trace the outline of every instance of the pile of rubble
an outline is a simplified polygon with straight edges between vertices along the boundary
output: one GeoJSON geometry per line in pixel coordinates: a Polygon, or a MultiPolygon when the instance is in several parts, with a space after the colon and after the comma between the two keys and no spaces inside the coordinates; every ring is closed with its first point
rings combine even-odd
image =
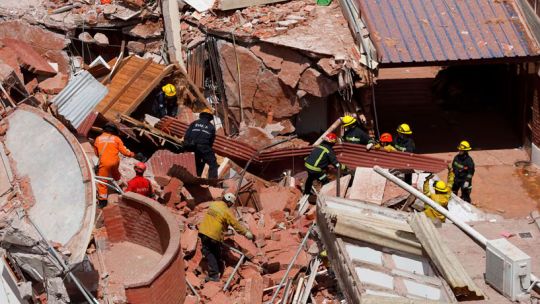
{"type": "Polygon", "coordinates": [[[301,0],[295,0],[284,3],[266,6],[255,6],[249,7],[233,12],[220,12],[216,15],[208,13],[189,12],[184,15],[184,19],[193,23],[206,28],[211,31],[215,31],[223,33],[231,33],[241,38],[253,37],[260,38],[266,38],[282,34],[291,29],[306,22],[308,20],[312,18],[312,13],[316,7],[314,4],[301,0]]]}

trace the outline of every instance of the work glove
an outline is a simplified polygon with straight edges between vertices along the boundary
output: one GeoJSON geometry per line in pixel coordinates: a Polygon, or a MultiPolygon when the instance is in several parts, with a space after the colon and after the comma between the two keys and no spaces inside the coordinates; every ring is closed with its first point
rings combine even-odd
{"type": "Polygon", "coordinates": [[[373,143],[368,143],[366,146],[366,148],[368,151],[372,149],[374,145],[373,143]]]}
{"type": "Polygon", "coordinates": [[[253,240],[254,237],[251,231],[247,231],[245,235],[247,239],[252,240],[253,240]]]}
{"type": "Polygon", "coordinates": [[[470,182],[469,181],[465,181],[463,185],[464,188],[469,188],[470,186],[470,182]]]}

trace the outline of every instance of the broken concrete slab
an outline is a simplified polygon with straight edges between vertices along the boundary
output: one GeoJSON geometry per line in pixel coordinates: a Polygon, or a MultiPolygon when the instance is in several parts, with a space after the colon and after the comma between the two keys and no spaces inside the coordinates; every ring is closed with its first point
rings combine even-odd
{"type": "Polygon", "coordinates": [[[33,73],[40,75],[49,76],[55,75],[57,73],[51,65],[37,52],[34,49],[31,45],[23,41],[11,38],[5,38],[0,40],[4,45],[9,47],[17,51],[18,57],[22,66],[26,69],[33,73]]]}
{"type": "Polygon", "coordinates": [[[386,185],[386,179],[382,176],[378,174],[371,168],[367,168],[357,167],[355,173],[352,187],[350,189],[347,195],[347,198],[360,200],[366,202],[372,203],[377,205],[381,205],[386,185]]]}
{"type": "Polygon", "coordinates": [[[319,97],[325,97],[330,95],[338,90],[338,86],[336,81],[334,81],[313,68],[309,68],[303,73],[301,78],[299,84],[298,88],[314,96],[319,97]]]}
{"type": "MultiPolygon", "coordinates": [[[[337,181],[334,180],[322,186],[319,192],[319,195],[321,195],[336,196],[337,192],[337,181]]],[[[347,191],[348,187],[351,177],[351,175],[347,175],[340,178],[340,191],[339,195],[340,197],[344,197],[347,191]]]]}
{"type": "Polygon", "coordinates": [[[47,299],[47,303],[54,304],[66,304],[71,303],[70,299],[62,278],[60,277],[51,278],[47,279],[46,283],[47,299]]]}
{"type": "Polygon", "coordinates": [[[298,189],[290,187],[274,186],[265,188],[259,191],[259,196],[260,204],[265,214],[269,214],[274,211],[287,211],[291,212],[296,209],[296,205],[299,199],[302,195],[298,189]]]}
{"type": "Polygon", "coordinates": [[[92,167],[77,140],[61,123],[50,115],[35,108],[23,105],[7,117],[9,128],[5,138],[5,145],[9,149],[11,158],[16,164],[18,174],[28,179],[28,190],[23,193],[29,207],[27,212],[31,220],[41,229],[48,240],[57,242],[66,247],[72,254],[69,258],[70,263],[80,262],[83,258],[91,236],[95,213],[95,185],[91,177],[92,167]]]}
{"type": "Polygon", "coordinates": [[[48,78],[38,84],[38,87],[42,92],[53,95],[59,94],[67,85],[68,81],[68,76],[62,73],[58,73],[55,77],[48,78]]]}
{"type": "Polygon", "coordinates": [[[218,4],[217,5],[218,9],[226,11],[226,10],[230,10],[248,7],[252,6],[263,5],[281,2],[285,1],[287,0],[217,0],[218,4]]]}
{"type": "Polygon", "coordinates": [[[162,37],[163,33],[163,23],[160,21],[147,20],[143,22],[138,24],[131,28],[125,28],[123,31],[124,33],[134,37],[145,39],[154,38],[158,38],[162,37]]]}
{"type": "Polygon", "coordinates": [[[101,33],[96,33],[93,38],[97,45],[102,46],[107,46],[110,44],[109,39],[105,34],[101,33]]]}

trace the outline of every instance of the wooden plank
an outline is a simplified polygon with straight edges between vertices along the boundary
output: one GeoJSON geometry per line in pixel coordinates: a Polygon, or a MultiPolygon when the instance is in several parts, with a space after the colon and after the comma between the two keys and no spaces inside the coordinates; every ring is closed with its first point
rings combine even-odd
{"type": "Polygon", "coordinates": [[[138,95],[137,99],[126,112],[127,115],[131,114],[140,104],[151,92],[161,81],[164,77],[171,73],[174,67],[173,65],[168,65],[162,72],[159,76],[154,78],[152,82],[138,95]]]}
{"type": "Polygon", "coordinates": [[[422,212],[411,215],[409,222],[412,228],[423,247],[439,271],[450,286],[456,298],[460,301],[481,300],[485,298],[483,291],[476,285],[464,268],[456,256],[443,241],[443,237],[439,234],[432,221],[422,212]]]}
{"type": "Polygon", "coordinates": [[[151,58],[147,59],[143,66],[134,74],[132,76],[130,79],[124,86],[117,94],[107,105],[100,113],[106,116],[107,118],[106,114],[109,109],[114,106],[114,105],[125,91],[127,91],[131,86],[144,71],[147,68],[148,64],[149,66],[152,62],[151,58]]]}
{"type": "Polygon", "coordinates": [[[388,248],[416,255],[422,255],[422,245],[409,233],[389,228],[364,224],[357,220],[352,218],[338,215],[336,224],[334,228],[334,234],[341,235],[353,239],[358,240],[388,248]]]}
{"type": "Polygon", "coordinates": [[[356,169],[353,184],[349,192],[348,198],[360,200],[381,206],[387,179],[378,174],[371,168],[366,168],[358,167],[356,169]]]}
{"type": "Polygon", "coordinates": [[[286,0],[221,0],[219,5],[219,9],[222,10],[229,10],[243,8],[253,6],[269,4],[281,2],[283,2],[286,0]]]}

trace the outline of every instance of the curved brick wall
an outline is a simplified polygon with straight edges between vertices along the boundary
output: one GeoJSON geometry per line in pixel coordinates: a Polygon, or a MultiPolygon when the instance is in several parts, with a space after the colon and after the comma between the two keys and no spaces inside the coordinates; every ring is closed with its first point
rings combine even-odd
{"type": "Polygon", "coordinates": [[[113,243],[127,241],[146,247],[160,253],[162,257],[154,271],[141,276],[139,282],[129,284],[125,286],[125,291],[128,301],[135,304],[142,303],[176,304],[185,302],[186,288],[183,257],[180,248],[180,233],[178,223],[166,208],[155,201],[143,196],[133,193],[127,193],[121,196],[111,196],[109,200],[110,204],[104,210],[104,219],[109,241],[113,243]]]}

